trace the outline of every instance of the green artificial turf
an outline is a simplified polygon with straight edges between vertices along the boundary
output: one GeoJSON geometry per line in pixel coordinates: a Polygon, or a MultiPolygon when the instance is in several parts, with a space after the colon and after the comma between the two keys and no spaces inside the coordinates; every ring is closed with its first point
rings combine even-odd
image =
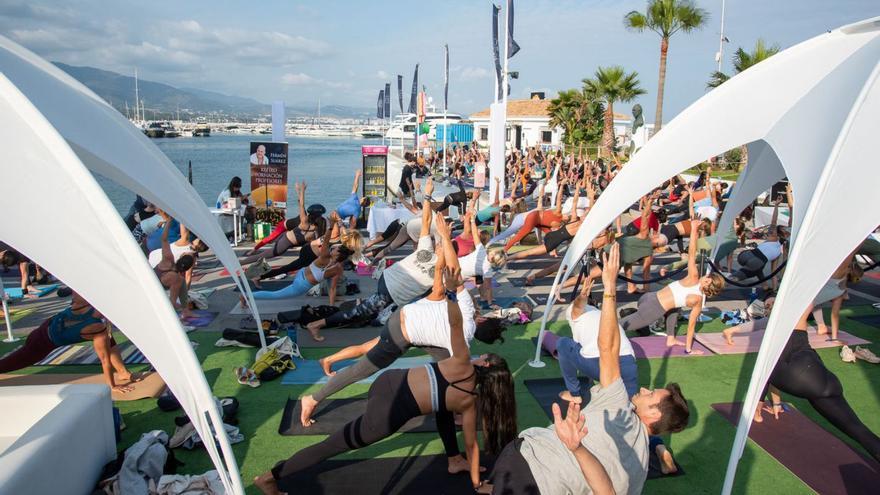
{"type": "MultiPolygon", "coordinates": [[[[721,487],[735,431],[734,427],[712,410],[710,404],[742,400],[754,364],[755,354],[705,357],[639,360],[640,381],[647,387],[663,386],[671,380],[679,383],[691,406],[690,427],[666,440],[686,472],[686,476],[648,481],[644,493],[717,493],[721,487]]],[[[256,389],[240,385],[235,381],[232,368],[252,363],[255,349],[212,347],[219,333],[197,331],[188,336],[201,344],[196,352],[202,364],[208,382],[217,396],[235,396],[240,400],[239,426],[246,439],[233,447],[248,493],[257,493],[251,482],[254,477],[299,449],[321,440],[324,436],[281,436],[276,433],[287,396],[296,397],[314,387],[280,385],[280,380],[266,383],[256,389]]],[[[524,379],[560,376],[558,364],[545,357],[546,367],[538,369],[527,366],[534,352],[530,339],[538,333],[539,322],[508,329],[505,343],[491,347],[474,341],[473,351],[477,353],[492,351],[505,356],[516,377],[517,416],[520,428],[549,425],[549,421],[523,384],[524,379]]],[[[850,404],[870,429],[880,433],[880,415],[875,414],[880,406],[880,366],[860,362],[850,365],[839,360],[836,349],[818,350],[828,368],[840,377],[850,404]]],[[[789,494],[812,493],[807,486],[753,443],[749,442],[740,463],[735,493],[773,492],[789,494]]],[[[143,432],[155,429],[173,432],[173,417],[179,413],[165,413],[158,410],[154,399],[116,403],[127,426],[120,446],[122,450],[137,440],[143,432]]],[[[354,458],[438,454],[443,452],[438,436],[432,433],[408,433],[395,436],[347,456],[354,458]]],[[[178,449],[175,455],[186,464],[180,471],[184,473],[201,473],[213,468],[204,450],[188,451],[178,449]]],[[[880,341],[880,332],[873,328],[844,318],[842,326],[846,331],[873,341],[880,341]]],[[[59,372],[72,373],[101,372],[98,366],[29,367],[25,373],[59,372]]],[[[830,431],[841,436],[804,401],[785,397],[808,416],[830,431]]],[[[354,385],[340,393],[340,397],[360,395],[367,391],[367,385],[354,385]]],[[[315,358],[331,353],[333,349],[307,349],[304,356],[315,358]]],[[[724,325],[717,320],[700,326],[699,331],[719,331],[724,325]]],[[[549,328],[564,335],[570,333],[565,322],[554,322],[549,328]]],[[[864,314],[869,308],[848,308],[843,314],[864,314]]],[[[0,344],[0,354],[9,350],[17,344],[0,344]]],[[[872,350],[880,355],[880,345],[871,345],[872,350]]],[[[682,334],[686,322],[682,321],[679,329],[682,334]]]]}

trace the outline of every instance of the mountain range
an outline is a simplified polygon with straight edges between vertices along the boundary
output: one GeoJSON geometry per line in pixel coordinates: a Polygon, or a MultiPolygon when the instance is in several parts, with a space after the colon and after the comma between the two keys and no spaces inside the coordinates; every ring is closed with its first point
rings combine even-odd
{"type": "MultiPolygon", "coordinates": [[[[232,119],[249,119],[271,116],[271,105],[249,98],[227,95],[203,89],[189,88],[179,88],[166,84],[142,79],[138,79],[139,96],[144,106],[147,120],[176,119],[179,113],[181,119],[191,119],[199,116],[226,117],[232,119]]],[[[127,104],[129,113],[134,113],[134,77],[124,75],[114,72],[86,66],[73,66],[57,62],[52,63],[82,83],[125,115],[127,104]]],[[[374,115],[374,110],[340,105],[321,105],[321,116],[344,118],[369,118],[374,115]]],[[[291,105],[286,107],[287,117],[307,117],[315,114],[316,107],[291,105]]]]}

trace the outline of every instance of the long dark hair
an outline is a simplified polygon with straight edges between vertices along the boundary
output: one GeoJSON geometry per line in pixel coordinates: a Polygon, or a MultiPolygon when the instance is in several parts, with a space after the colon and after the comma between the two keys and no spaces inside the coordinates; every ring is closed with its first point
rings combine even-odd
{"type": "Polygon", "coordinates": [[[229,183],[228,188],[231,197],[235,197],[242,196],[241,191],[242,184],[242,180],[239,176],[234,176],[229,183]],[[238,193],[233,192],[233,188],[237,188],[239,189],[238,193]]]}
{"type": "Polygon", "coordinates": [[[479,398],[479,413],[481,417],[484,435],[484,449],[491,455],[497,455],[510,442],[517,436],[516,404],[512,376],[505,359],[496,354],[491,353],[486,355],[487,366],[476,366],[476,388],[479,398]]]}

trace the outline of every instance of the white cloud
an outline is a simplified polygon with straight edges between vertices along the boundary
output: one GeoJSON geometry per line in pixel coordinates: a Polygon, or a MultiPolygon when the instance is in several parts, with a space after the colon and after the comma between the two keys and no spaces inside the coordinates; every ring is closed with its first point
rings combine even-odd
{"type": "Polygon", "coordinates": [[[286,85],[306,85],[313,84],[316,80],[312,77],[304,73],[287,73],[282,76],[281,82],[286,85]]]}
{"type": "Polygon", "coordinates": [[[490,71],[484,68],[480,67],[466,67],[460,70],[459,78],[463,81],[466,81],[482,79],[490,77],[491,75],[490,71]]]}
{"type": "Polygon", "coordinates": [[[390,77],[388,73],[387,72],[383,70],[379,70],[376,74],[376,77],[379,79],[386,80],[390,77]]]}

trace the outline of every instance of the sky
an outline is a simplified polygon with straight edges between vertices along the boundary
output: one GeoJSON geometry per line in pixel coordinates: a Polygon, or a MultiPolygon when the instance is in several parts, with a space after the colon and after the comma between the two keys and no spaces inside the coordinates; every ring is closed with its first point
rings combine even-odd
{"type": "MultiPolygon", "coordinates": [[[[183,87],[192,87],[270,102],[281,99],[290,105],[336,104],[371,108],[385,82],[391,83],[396,107],[396,74],[404,75],[404,105],[407,105],[414,65],[420,62],[420,81],[442,109],[443,79],[443,44],[450,45],[449,110],[467,115],[487,107],[494,96],[490,0],[447,0],[443,2],[415,2],[411,0],[240,1],[226,0],[112,0],[3,0],[0,4],[0,33],[50,60],[132,74],[136,67],[141,78],[183,87]]],[[[646,0],[517,0],[514,36],[522,50],[510,60],[510,70],[519,71],[520,78],[511,82],[511,98],[527,98],[532,91],[545,91],[550,98],[560,90],[580,87],[582,78],[591,77],[599,66],[618,65],[635,72],[647,93],[639,98],[648,123],[654,121],[659,61],[659,37],[651,32],[635,33],[624,28],[623,15],[633,10],[645,11],[646,0]]],[[[728,0],[724,32],[731,42],[725,45],[724,70],[730,71],[730,56],[737,47],[751,48],[759,37],[784,49],[834,28],[880,14],[880,2],[873,0],[728,0]]],[[[721,0],[696,0],[697,5],[709,12],[709,20],[702,30],[689,34],[679,33],[670,40],[663,120],[667,122],[706,92],[706,81],[716,66],[714,59],[719,44],[721,0]]],[[[614,109],[629,114],[632,103],[614,109]]]]}

